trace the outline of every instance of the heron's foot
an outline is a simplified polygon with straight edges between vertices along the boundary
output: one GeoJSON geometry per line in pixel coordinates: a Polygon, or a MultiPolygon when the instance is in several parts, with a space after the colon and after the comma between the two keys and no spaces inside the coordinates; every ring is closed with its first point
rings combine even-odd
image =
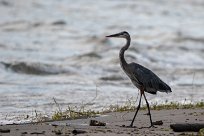
{"type": "Polygon", "coordinates": [[[152,123],[150,127],[149,125],[149,128],[158,128],[156,127],[155,127],[152,123]]]}
{"type": "Polygon", "coordinates": [[[136,128],[136,126],[130,125],[125,127],[129,128],[136,128]]]}

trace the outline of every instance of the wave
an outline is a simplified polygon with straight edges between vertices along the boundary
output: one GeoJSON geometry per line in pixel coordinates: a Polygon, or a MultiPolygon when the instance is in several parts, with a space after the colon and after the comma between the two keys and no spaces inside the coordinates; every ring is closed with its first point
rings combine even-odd
{"type": "Polygon", "coordinates": [[[96,58],[101,59],[102,58],[99,54],[94,52],[89,52],[91,53],[82,54],[84,55],[79,55],[78,58],[80,58],[80,59],[85,57],[90,58],[96,58]]]}
{"type": "Polygon", "coordinates": [[[100,80],[109,81],[113,81],[124,80],[124,78],[120,76],[114,75],[110,75],[112,76],[108,76],[100,77],[100,80]]]}
{"type": "Polygon", "coordinates": [[[70,73],[70,71],[61,67],[62,66],[57,66],[48,64],[36,63],[19,62],[10,63],[2,62],[0,62],[2,64],[3,64],[5,68],[17,73],[29,74],[38,75],[50,75],[66,73],[70,73]]]}

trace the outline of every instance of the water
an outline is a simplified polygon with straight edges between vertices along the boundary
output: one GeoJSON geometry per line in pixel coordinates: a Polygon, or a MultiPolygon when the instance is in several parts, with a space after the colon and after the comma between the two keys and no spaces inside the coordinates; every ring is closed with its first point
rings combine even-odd
{"type": "Polygon", "coordinates": [[[31,120],[25,116],[35,116],[35,112],[50,115],[58,109],[52,97],[54,97],[64,111],[70,105],[79,105],[87,104],[86,108],[91,109],[99,110],[107,108],[110,104],[117,104],[122,105],[129,99],[135,100],[138,94],[137,90],[131,83],[119,66],[118,53],[125,41],[121,39],[106,39],[105,35],[119,32],[125,30],[131,34],[132,38],[132,44],[126,55],[128,62],[135,61],[151,69],[171,86],[173,92],[169,94],[162,93],[158,93],[157,96],[146,94],[150,103],[178,102],[182,103],[203,101],[204,95],[204,24],[204,2],[201,0],[178,0],[166,1],[162,0],[128,1],[113,1],[109,0],[99,1],[87,1],[79,0],[76,2],[69,0],[62,0],[58,1],[52,0],[32,0],[28,1],[24,0],[1,0],[0,3],[0,74],[0,123],[6,123],[19,122],[19,120],[26,121],[31,120]]]}

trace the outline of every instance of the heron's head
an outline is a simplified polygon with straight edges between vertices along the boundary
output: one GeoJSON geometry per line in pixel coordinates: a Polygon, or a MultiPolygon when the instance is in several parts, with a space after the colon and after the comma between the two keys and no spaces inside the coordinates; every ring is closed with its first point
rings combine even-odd
{"type": "Polygon", "coordinates": [[[106,37],[110,37],[121,38],[125,38],[130,37],[129,33],[125,31],[118,33],[106,36],[106,37]]]}

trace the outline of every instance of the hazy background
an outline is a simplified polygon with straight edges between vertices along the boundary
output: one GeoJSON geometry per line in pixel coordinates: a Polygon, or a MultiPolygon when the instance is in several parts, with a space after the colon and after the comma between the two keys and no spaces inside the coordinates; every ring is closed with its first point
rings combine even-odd
{"type": "Polygon", "coordinates": [[[0,123],[16,122],[23,119],[25,115],[31,115],[35,116],[35,110],[39,113],[50,115],[58,109],[52,97],[54,97],[64,111],[70,105],[75,105],[79,106],[86,104],[86,108],[97,110],[101,110],[116,104],[122,105],[129,100],[136,100],[138,93],[137,89],[131,83],[120,67],[118,56],[120,48],[125,44],[125,40],[119,39],[106,39],[104,36],[122,31],[127,31],[131,34],[132,40],[131,48],[126,53],[127,62],[137,62],[147,67],[153,71],[171,86],[172,90],[171,94],[161,93],[154,95],[147,94],[148,99],[151,104],[170,102],[174,102],[185,103],[203,101],[204,96],[204,0],[146,0],[128,1],[106,0],[97,1],[89,0],[79,0],[75,1],[67,0],[0,0],[0,123]]]}

